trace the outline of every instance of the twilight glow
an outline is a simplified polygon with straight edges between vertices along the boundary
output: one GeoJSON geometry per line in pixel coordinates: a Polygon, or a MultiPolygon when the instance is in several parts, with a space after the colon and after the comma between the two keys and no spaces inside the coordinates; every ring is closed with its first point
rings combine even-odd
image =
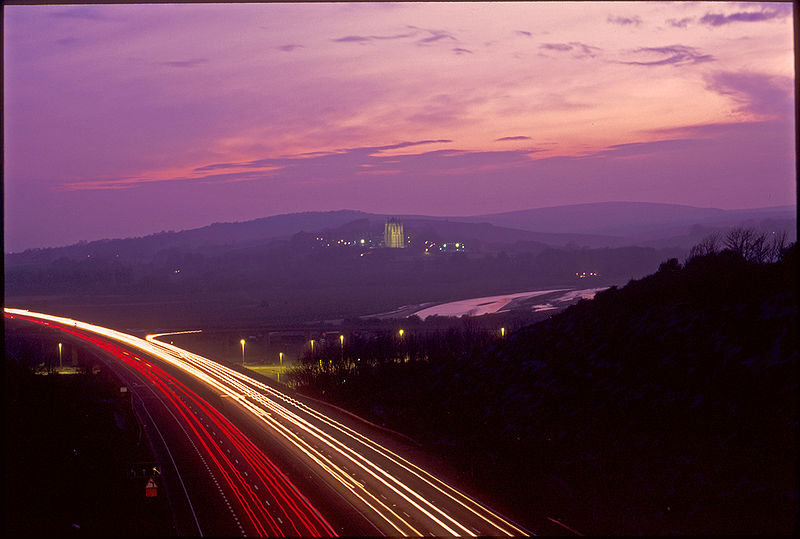
{"type": "Polygon", "coordinates": [[[4,130],[5,252],[110,237],[122,237],[300,211],[347,209],[399,214],[472,215],[556,205],[617,200],[661,202],[730,209],[795,204],[792,4],[695,2],[567,2],[449,3],[85,5],[4,6],[4,130]]]}

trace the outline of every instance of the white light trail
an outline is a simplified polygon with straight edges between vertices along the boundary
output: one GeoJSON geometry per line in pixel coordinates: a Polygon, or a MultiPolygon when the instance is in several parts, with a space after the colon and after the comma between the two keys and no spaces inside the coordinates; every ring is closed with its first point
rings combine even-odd
{"type": "Polygon", "coordinates": [[[67,318],[16,309],[5,308],[6,313],[40,318],[98,334],[148,353],[180,369],[223,395],[228,395],[237,405],[267,426],[270,430],[306,457],[323,477],[327,477],[360,501],[364,510],[375,514],[399,535],[423,535],[414,525],[397,513],[414,514],[413,520],[428,527],[438,535],[444,534],[476,536],[475,532],[444,508],[431,501],[429,495],[434,492],[445,497],[486,525],[491,534],[524,535],[528,533],[463,493],[362,434],[330,418],[302,402],[256,380],[207,358],[155,339],[163,336],[190,332],[164,333],[146,336],[146,340],[113,330],[67,318]],[[421,492],[397,476],[398,470],[432,488],[433,492],[421,492]],[[394,509],[379,499],[376,493],[389,495],[404,506],[404,511],[394,509]],[[399,468],[392,474],[368,456],[372,453],[399,468]],[[351,466],[369,483],[355,479],[343,469],[344,463],[351,466]],[[343,441],[319,427],[332,429],[343,441]]]}

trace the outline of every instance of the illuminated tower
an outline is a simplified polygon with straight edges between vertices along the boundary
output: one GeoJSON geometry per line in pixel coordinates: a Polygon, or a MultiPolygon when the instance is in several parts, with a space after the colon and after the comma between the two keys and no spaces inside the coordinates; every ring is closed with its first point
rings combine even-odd
{"type": "Polygon", "coordinates": [[[384,243],[387,248],[405,248],[403,225],[400,220],[393,218],[388,218],[385,224],[384,237],[384,243]]]}

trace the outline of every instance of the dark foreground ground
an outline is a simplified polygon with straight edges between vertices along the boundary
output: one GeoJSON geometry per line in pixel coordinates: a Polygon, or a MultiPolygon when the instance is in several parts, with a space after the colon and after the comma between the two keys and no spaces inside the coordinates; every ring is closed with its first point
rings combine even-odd
{"type": "MultiPolygon", "coordinates": [[[[540,323],[514,332],[507,340],[458,357],[378,358],[366,365],[340,351],[337,369],[335,353],[329,360],[333,366],[315,370],[315,356],[297,380],[303,390],[413,437],[461,471],[463,481],[510,506],[512,516],[531,514],[555,518],[588,535],[794,534],[798,529],[798,443],[797,250],[795,246],[777,263],[758,265],[727,251],[693,259],[682,265],[673,259],[648,277],[602,293],[540,323]]],[[[128,477],[131,462],[150,457],[129,452],[138,447],[134,429],[119,428],[112,411],[124,409],[113,382],[91,377],[43,376],[7,368],[6,500],[8,529],[27,534],[61,534],[77,523],[82,531],[100,530],[139,535],[167,533],[147,526],[165,526],[169,518],[146,520],[160,509],[149,509],[140,484],[128,477]]]]}
{"type": "Polygon", "coordinates": [[[797,250],[795,246],[777,263],[754,263],[731,251],[695,257],[684,264],[669,260],[653,275],[601,293],[539,323],[514,332],[508,338],[455,358],[437,354],[415,361],[390,359],[365,365],[363,361],[335,370],[309,361],[295,374],[299,389],[335,402],[376,422],[408,434],[455,465],[477,490],[506,501],[514,514],[553,517],[588,535],[621,535],[792,534],[798,531],[798,437],[797,250]]]}
{"type": "MultiPolygon", "coordinates": [[[[39,331],[22,336],[11,331],[7,320],[5,329],[4,396],[5,403],[4,462],[4,529],[7,537],[31,536],[50,537],[69,535],[82,536],[161,536],[174,534],[173,521],[165,496],[145,497],[145,486],[155,464],[148,441],[141,431],[129,398],[121,394],[119,382],[103,370],[92,371],[94,362],[90,351],[74,349],[80,365],[70,374],[56,374],[58,335],[39,331]]],[[[65,357],[71,367],[73,347],[65,357]]]]}

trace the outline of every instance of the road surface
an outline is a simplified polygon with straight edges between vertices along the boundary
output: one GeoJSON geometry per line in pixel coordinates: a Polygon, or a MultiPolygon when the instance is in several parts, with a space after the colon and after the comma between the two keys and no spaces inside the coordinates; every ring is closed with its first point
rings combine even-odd
{"type": "Polygon", "coordinates": [[[251,440],[235,427],[234,423],[281,456],[291,455],[308,485],[314,485],[316,499],[338,499],[339,506],[347,508],[361,534],[399,536],[445,535],[476,536],[532,535],[528,531],[357,430],[324,414],[316,407],[214,361],[158,340],[159,335],[150,335],[144,340],[120,332],[65,318],[14,309],[4,309],[8,315],[32,319],[95,338],[96,344],[133,368],[159,388],[161,398],[171,400],[185,417],[190,431],[187,435],[208,462],[226,500],[235,501],[242,507],[235,514],[244,534],[269,535],[280,533],[295,535],[334,534],[335,530],[295,487],[275,487],[272,482],[288,481],[251,440]],[[222,403],[219,411],[197,395],[210,391],[222,403]],[[265,491],[286,494],[286,500],[274,495],[269,505],[263,504],[265,491]],[[252,475],[259,477],[261,487],[256,490],[251,484],[252,475]],[[180,378],[170,375],[166,370],[180,370],[180,378]],[[236,466],[247,461],[247,474],[236,466]],[[274,511],[273,503],[281,508],[283,517],[274,511]]]}

